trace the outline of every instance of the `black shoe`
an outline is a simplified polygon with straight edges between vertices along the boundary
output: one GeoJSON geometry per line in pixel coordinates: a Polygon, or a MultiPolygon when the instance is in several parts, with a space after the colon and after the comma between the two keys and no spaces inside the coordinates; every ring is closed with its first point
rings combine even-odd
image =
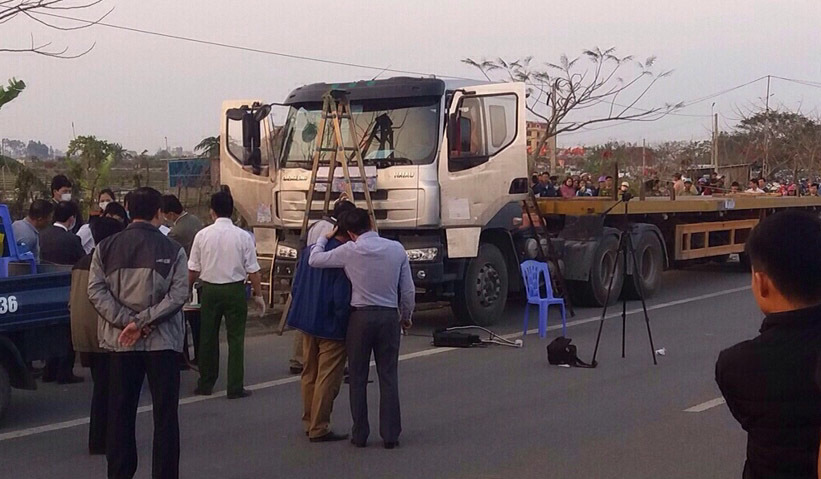
{"type": "Polygon", "coordinates": [[[289,370],[291,374],[296,375],[302,374],[303,370],[303,366],[290,366],[289,370]]]}
{"type": "Polygon", "coordinates": [[[213,389],[200,387],[199,386],[193,391],[194,395],[207,396],[213,395],[212,394],[212,390],[213,389]]]}
{"type": "Polygon", "coordinates": [[[242,389],[240,392],[236,393],[232,393],[227,395],[227,399],[231,400],[234,399],[239,399],[248,397],[252,395],[252,391],[246,389],[242,389]]]}
{"type": "Polygon", "coordinates": [[[391,450],[399,446],[399,442],[397,441],[393,442],[385,441],[384,444],[384,448],[390,450],[391,450]]]}
{"type": "Polygon", "coordinates": [[[351,442],[351,444],[358,448],[364,448],[367,446],[367,442],[365,441],[358,441],[352,438],[350,442],[351,442]]]}
{"type": "Polygon", "coordinates": [[[42,378],[42,382],[45,383],[52,383],[56,381],[56,377],[52,376],[48,376],[44,375],[42,378]]]}
{"type": "Polygon", "coordinates": [[[71,375],[70,377],[58,380],[57,383],[62,385],[71,384],[75,384],[84,382],[84,378],[75,375],[71,375]]]}
{"type": "Polygon", "coordinates": [[[312,438],[308,439],[313,443],[326,442],[335,442],[344,440],[348,438],[348,434],[338,434],[331,431],[326,434],[322,436],[312,438]]]}

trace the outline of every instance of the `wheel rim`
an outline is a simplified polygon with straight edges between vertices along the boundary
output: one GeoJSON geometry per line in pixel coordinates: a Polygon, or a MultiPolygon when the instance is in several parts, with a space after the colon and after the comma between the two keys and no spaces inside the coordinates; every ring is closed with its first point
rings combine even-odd
{"type": "Polygon", "coordinates": [[[647,280],[651,278],[655,275],[655,265],[654,256],[651,248],[646,248],[643,252],[641,258],[640,270],[642,279],[647,280]]]}
{"type": "Polygon", "coordinates": [[[610,278],[614,271],[614,267],[617,255],[615,251],[610,250],[605,253],[602,257],[601,267],[599,273],[601,283],[605,288],[609,287],[610,283],[610,278]]]}
{"type": "Polygon", "coordinates": [[[479,270],[476,283],[476,293],[480,303],[484,308],[492,305],[498,301],[501,295],[501,278],[498,272],[494,266],[490,264],[484,264],[479,270]]]}

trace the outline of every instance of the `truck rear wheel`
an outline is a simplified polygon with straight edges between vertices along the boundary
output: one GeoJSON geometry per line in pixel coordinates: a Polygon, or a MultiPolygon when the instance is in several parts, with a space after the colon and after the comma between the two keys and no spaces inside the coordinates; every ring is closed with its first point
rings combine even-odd
{"type": "Polygon", "coordinates": [[[451,303],[458,324],[486,326],[491,325],[500,319],[504,311],[508,293],[508,271],[504,256],[494,244],[481,244],[479,249],[477,257],[470,260],[465,272],[465,279],[455,287],[455,296],[451,303]]]}
{"type": "Polygon", "coordinates": [[[624,281],[623,267],[621,263],[622,259],[618,249],[619,239],[614,236],[607,236],[602,239],[594,255],[588,281],[575,284],[571,290],[576,292],[575,297],[580,304],[600,307],[604,305],[607,298],[608,287],[615,263],[618,262],[612,282],[612,291],[609,297],[609,304],[614,304],[619,297],[624,281]]]}
{"type": "Polygon", "coordinates": [[[0,363],[0,419],[1,421],[9,406],[11,394],[10,378],[7,370],[4,364],[0,363]]]}
{"type": "Polygon", "coordinates": [[[641,299],[640,291],[644,293],[644,299],[650,298],[657,292],[661,285],[663,266],[663,254],[661,245],[657,237],[653,233],[643,232],[635,246],[637,262],[634,266],[632,274],[625,278],[624,293],[629,299],[641,299]]]}

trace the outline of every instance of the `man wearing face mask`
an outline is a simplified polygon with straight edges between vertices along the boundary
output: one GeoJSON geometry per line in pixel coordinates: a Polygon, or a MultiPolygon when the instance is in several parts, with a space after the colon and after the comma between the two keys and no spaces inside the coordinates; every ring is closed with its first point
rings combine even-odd
{"type": "MultiPolygon", "coordinates": [[[[52,203],[56,206],[60,201],[71,202],[72,200],[72,191],[73,183],[64,175],[60,174],[53,177],[50,190],[52,194],[52,203]]],[[[84,223],[80,214],[79,213],[79,208],[77,208],[78,213],[75,217],[75,222],[70,231],[75,234],[77,234],[80,228],[84,223]]]]}
{"type": "MultiPolygon", "coordinates": [[[[40,239],[40,253],[42,262],[55,264],[72,266],[80,260],[86,254],[81,244],[81,239],[70,231],[75,222],[76,212],[76,206],[70,201],[59,201],[54,210],[54,224],[41,232],[40,239]]],[[[68,346],[66,356],[47,359],[43,377],[44,382],[56,381],[60,384],[68,384],[82,382],[83,378],[74,375],[73,370],[75,355],[71,343],[70,332],[67,330],[66,339],[68,346]]]]}

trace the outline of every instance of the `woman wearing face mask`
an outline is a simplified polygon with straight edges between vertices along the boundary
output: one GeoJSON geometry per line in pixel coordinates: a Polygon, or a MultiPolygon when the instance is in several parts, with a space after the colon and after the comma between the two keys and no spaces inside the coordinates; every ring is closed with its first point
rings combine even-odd
{"type": "Polygon", "coordinates": [[[83,247],[87,254],[93,250],[95,243],[91,231],[91,223],[103,215],[108,205],[116,201],[116,197],[114,193],[111,189],[106,188],[99,192],[97,205],[99,208],[100,213],[89,217],[89,222],[81,226],[76,233],[81,239],[83,247]]]}

